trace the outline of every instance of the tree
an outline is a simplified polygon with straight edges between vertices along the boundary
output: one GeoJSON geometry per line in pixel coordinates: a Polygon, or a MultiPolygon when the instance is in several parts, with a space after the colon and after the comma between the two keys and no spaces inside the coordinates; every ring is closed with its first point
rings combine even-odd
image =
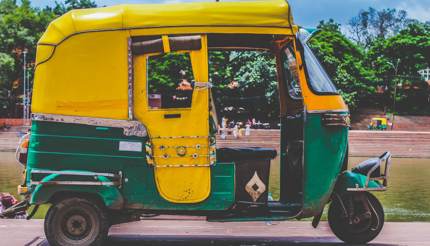
{"type": "Polygon", "coordinates": [[[375,82],[377,79],[374,74],[364,62],[365,58],[365,51],[360,47],[352,42],[344,35],[340,32],[340,25],[331,20],[327,22],[321,21],[318,27],[319,31],[310,41],[309,45],[315,53],[339,90],[345,101],[352,110],[356,109],[361,101],[369,97],[375,90],[375,82]]]}
{"type": "Polygon", "coordinates": [[[30,82],[32,78],[32,70],[34,67],[35,52],[36,44],[48,24],[55,16],[52,12],[31,7],[30,0],[22,0],[19,6],[15,0],[2,0],[0,3],[0,55],[0,80],[0,91],[2,91],[2,96],[0,96],[0,106],[8,108],[8,112],[17,112],[15,103],[10,103],[18,101],[17,99],[22,93],[23,62],[22,54],[25,49],[28,49],[27,61],[30,78],[30,82]],[[5,98],[7,94],[7,101],[5,98]]]}
{"type": "Polygon", "coordinates": [[[94,1],[90,0],[65,0],[65,2],[59,2],[55,1],[55,7],[53,8],[53,12],[58,15],[61,15],[73,9],[93,8],[97,7],[97,5],[94,1]]]}
{"type": "Polygon", "coordinates": [[[276,66],[274,57],[270,52],[258,51],[211,51],[209,58],[210,78],[214,86],[213,90],[216,95],[215,102],[217,109],[222,113],[223,109],[230,107],[237,109],[242,108],[249,113],[242,117],[254,117],[260,120],[275,122],[278,118],[279,113],[279,109],[277,89],[276,66]],[[248,114],[252,111],[252,115],[248,114]]]}
{"type": "Polygon", "coordinates": [[[407,13],[403,10],[390,9],[390,8],[379,10],[379,11],[369,6],[368,10],[361,10],[357,16],[352,18],[349,22],[349,27],[351,34],[351,38],[356,42],[364,47],[368,48],[375,39],[384,39],[394,35],[404,28],[414,20],[412,20],[407,18],[407,13]]]}
{"type": "MultiPolygon", "coordinates": [[[[430,25],[422,23],[412,23],[406,28],[398,33],[399,34],[385,40],[379,40],[373,43],[369,49],[367,62],[376,73],[385,86],[391,89],[390,92],[394,91],[393,87],[398,84],[402,85],[396,98],[400,110],[412,112],[421,112],[428,110],[428,105],[425,101],[427,96],[426,94],[427,87],[426,83],[422,81],[418,74],[418,70],[430,67],[430,25]]],[[[392,103],[394,94],[390,94],[392,103]]]]}
{"type": "Polygon", "coordinates": [[[10,94],[12,87],[12,86],[9,79],[13,73],[15,66],[15,62],[14,58],[9,55],[4,53],[0,53],[0,115],[8,115],[8,110],[10,107],[12,103],[10,99],[10,94]]]}

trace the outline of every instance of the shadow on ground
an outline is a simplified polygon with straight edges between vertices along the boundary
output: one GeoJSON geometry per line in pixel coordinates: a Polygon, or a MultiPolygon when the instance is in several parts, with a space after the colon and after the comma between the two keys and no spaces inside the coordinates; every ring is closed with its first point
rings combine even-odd
{"type": "MultiPolygon", "coordinates": [[[[263,237],[242,237],[198,236],[146,236],[124,235],[114,235],[109,237],[109,246],[127,246],[140,245],[163,246],[201,246],[205,245],[218,246],[270,246],[293,245],[349,245],[338,241],[335,237],[269,237],[271,238],[263,237]]],[[[370,244],[368,245],[383,246],[393,246],[396,244],[370,244]]]]}
{"type": "MultiPolygon", "coordinates": [[[[110,236],[106,246],[146,246],[144,245],[153,246],[208,246],[206,245],[215,246],[274,246],[297,245],[307,246],[308,245],[334,245],[338,246],[343,245],[348,246],[346,245],[352,246],[351,244],[347,244],[340,242],[334,237],[273,237],[269,238],[257,237],[225,237],[203,236],[148,236],[126,235],[113,235],[115,236],[110,236]]],[[[24,245],[26,246],[50,246],[46,239],[36,237],[35,239],[24,245]]],[[[399,246],[396,244],[386,244],[377,243],[373,244],[367,244],[370,246],[399,246]]]]}

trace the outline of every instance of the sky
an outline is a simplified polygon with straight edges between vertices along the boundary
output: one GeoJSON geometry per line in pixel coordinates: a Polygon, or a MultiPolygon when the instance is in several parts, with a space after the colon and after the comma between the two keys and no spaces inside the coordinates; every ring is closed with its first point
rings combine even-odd
{"type": "MultiPolygon", "coordinates": [[[[392,8],[402,9],[407,11],[409,17],[423,21],[430,21],[430,0],[289,0],[289,2],[292,7],[294,18],[296,23],[302,26],[309,27],[313,27],[317,26],[320,20],[327,20],[331,18],[345,26],[351,18],[351,17],[356,16],[361,9],[366,9],[371,6],[377,9],[392,8]]],[[[203,1],[201,0],[94,0],[99,6],[120,4],[123,3],[153,3],[172,2],[203,1]]],[[[33,5],[40,7],[54,4],[55,0],[32,0],[33,5]]]]}

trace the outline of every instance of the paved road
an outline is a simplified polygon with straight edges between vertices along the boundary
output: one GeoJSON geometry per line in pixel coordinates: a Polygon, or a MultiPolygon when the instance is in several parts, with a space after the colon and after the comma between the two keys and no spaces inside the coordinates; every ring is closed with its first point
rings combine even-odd
{"type": "MultiPolygon", "coordinates": [[[[266,223],[262,222],[230,223],[209,223],[203,220],[197,219],[178,220],[169,218],[169,219],[148,220],[113,226],[109,234],[109,245],[129,246],[136,245],[162,245],[172,246],[185,245],[242,246],[297,245],[344,245],[333,236],[326,222],[322,222],[318,229],[313,229],[309,222],[298,222],[294,221],[266,223]]],[[[381,235],[373,241],[371,245],[412,245],[421,246],[430,245],[430,223],[386,223],[381,235]]],[[[48,246],[44,237],[42,220],[0,220],[0,245],[39,245],[48,246]]]]}

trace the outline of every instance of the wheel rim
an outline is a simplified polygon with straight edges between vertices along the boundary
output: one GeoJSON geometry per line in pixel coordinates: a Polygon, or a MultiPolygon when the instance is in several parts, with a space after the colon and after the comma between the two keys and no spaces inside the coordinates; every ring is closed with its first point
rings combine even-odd
{"type": "MultiPolygon", "coordinates": [[[[370,231],[376,231],[381,223],[381,219],[378,213],[375,209],[371,199],[368,197],[366,197],[366,202],[369,207],[370,216],[366,218],[361,218],[357,221],[353,220],[357,217],[354,217],[350,224],[349,218],[344,216],[343,207],[342,209],[340,203],[341,202],[337,201],[336,210],[336,219],[340,225],[339,228],[342,231],[348,232],[350,234],[354,234],[358,235],[370,231]]],[[[355,210],[354,214],[364,214],[364,208],[362,204],[356,203],[354,206],[355,210]]]]}
{"type": "Polygon", "coordinates": [[[92,225],[91,220],[88,215],[85,214],[77,211],[71,211],[65,215],[62,221],[62,230],[65,236],[71,239],[76,240],[80,240],[86,238],[89,234],[92,228],[92,225]]]}

